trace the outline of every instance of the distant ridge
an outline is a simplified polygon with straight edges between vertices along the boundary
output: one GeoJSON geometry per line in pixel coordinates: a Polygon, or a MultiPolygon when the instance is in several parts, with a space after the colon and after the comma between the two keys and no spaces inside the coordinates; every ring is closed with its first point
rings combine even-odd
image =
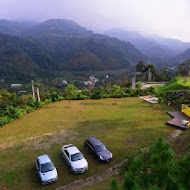
{"type": "Polygon", "coordinates": [[[54,72],[69,71],[89,71],[87,70],[95,71],[115,69],[128,68],[133,67],[137,64],[139,60],[147,60],[146,56],[136,49],[134,45],[128,42],[123,42],[117,39],[109,37],[105,35],[96,34],[82,27],[73,21],[62,19],[52,19],[30,27],[23,30],[20,37],[11,36],[3,34],[0,34],[0,75],[4,78],[8,80],[18,79],[22,81],[27,81],[35,77],[47,77],[53,75],[54,72]]]}
{"type": "Polygon", "coordinates": [[[110,29],[112,30],[105,31],[105,34],[111,37],[115,37],[121,40],[128,41],[134,44],[136,48],[149,57],[165,58],[169,58],[174,57],[178,54],[187,49],[190,48],[190,43],[181,42],[180,40],[171,39],[169,38],[165,38],[154,35],[144,36],[139,33],[135,31],[127,31],[120,29],[110,29]]]}

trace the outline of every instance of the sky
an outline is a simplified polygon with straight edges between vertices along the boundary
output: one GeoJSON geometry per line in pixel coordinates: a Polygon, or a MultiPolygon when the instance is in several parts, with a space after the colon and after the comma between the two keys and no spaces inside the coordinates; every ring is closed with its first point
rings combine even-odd
{"type": "Polygon", "coordinates": [[[138,31],[142,33],[151,34],[155,34],[164,37],[179,39],[186,42],[190,42],[190,0],[0,0],[0,19],[17,20],[27,20],[44,21],[53,18],[71,19],[82,26],[97,32],[103,33],[105,31],[114,28],[121,28],[121,29],[138,31]]]}

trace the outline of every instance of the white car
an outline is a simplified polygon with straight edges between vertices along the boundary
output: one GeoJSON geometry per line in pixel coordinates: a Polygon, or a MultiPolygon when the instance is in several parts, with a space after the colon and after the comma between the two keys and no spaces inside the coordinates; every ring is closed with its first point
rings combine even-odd
{"type": "Polygon", "coordinates": [[[88,164],[86,160],[83,156],[83,155],[79,150],[77,147],[72,144],[68,144],[70,145],[66,145],[62,147],[62,156],[70,167],[71,167],[71,171],[74,173],[83,173],[88,170],[88,164]]]}
{"type": "Polygon", "coordinates": [[[40,178],[42,185],[46,185],[57,181],[58,179],[58,174],[56,169],[53,163],[49,157],[49,156],[45,154],[46,155],[42,155],[37,158],[35,162],[35,165],[38,175],[40,178]]]}

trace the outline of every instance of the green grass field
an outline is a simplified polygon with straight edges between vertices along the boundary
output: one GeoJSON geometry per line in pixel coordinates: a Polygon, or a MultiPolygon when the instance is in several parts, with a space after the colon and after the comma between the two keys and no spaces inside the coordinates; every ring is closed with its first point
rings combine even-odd
{"type": "Polygon", "coordinates": [[[177,91],[190,90],[190,77],[177,77],[173,79],[170,82],[165,85],[161,87],[154,87],[156,88],[156,92],[160,92],[173,91],[177,91]]]}
{"type": "MultiPolygon", "coordinates": [[[[71,102],[71,108],[67,108],[69,101],[63,101],[50,104],[40,109],[28,114],[13,122],[0,128],[0,189],[5,186],[9,189],[21,190],[47,189],[51,189],[68,184],[78,179],[84,179],[90,176],[100,173],[106,169],[120,162],[125,159],[126,155],[135,149],[151,144],[157,137],[161,136],[166,137],[172,133],[175,129],[166,125],[166,121],[170,119],[166,112],[166,108],[158,108],[158,105],[154,105],[143,102],[138,98],[124,98],[117,100],[117,105],[112,105],[115,99],[88,100],[71,102]],[[89,169],[86,173],[79,175],[75,175],[71,173],[69,168],[61,157],[61,147],[72,142],[79,148],[86,158],[89,164],[89,169]],[[59,182],[43,187],[40,183],[34,168],[34,161],[38,155],[45,154],[49,155],[56,166],[59,174],[59,182]],[[107,164],[100,164],[90,155],[84,149],[83,144],[85,139],[90,136],[95,136],[105,143],[113,154],[113,160],[107,164]]],[[[97,184],[98,190],[109,188],[109,179],[103,182],[97,184]]],[[[96,185],[93,185],[93,189],[96,189],[96,185]]],[[[84,189],[91,189],[89,186],[84,189]]]]}

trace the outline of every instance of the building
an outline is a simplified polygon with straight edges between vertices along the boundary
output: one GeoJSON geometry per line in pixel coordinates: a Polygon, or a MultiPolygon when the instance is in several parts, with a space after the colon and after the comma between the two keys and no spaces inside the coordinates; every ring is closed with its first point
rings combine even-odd
{"type": "Polygon", "coordinates": [[[88,78],[90,79],[90,81],[94,84],[95,84],[100,80],[92,76],[88,78]]]}
{"type": "Polygon", "coordinates": [[[83,81],[84,85],[89,86],[93,85],[92,81],[84,81],[84,83],[83,81]]]}
{"type": "Polygon", "coordinates": [[[13,88],[19,88],[23,86],[20,84],[11,84],[10,87],[13,88]]]}

